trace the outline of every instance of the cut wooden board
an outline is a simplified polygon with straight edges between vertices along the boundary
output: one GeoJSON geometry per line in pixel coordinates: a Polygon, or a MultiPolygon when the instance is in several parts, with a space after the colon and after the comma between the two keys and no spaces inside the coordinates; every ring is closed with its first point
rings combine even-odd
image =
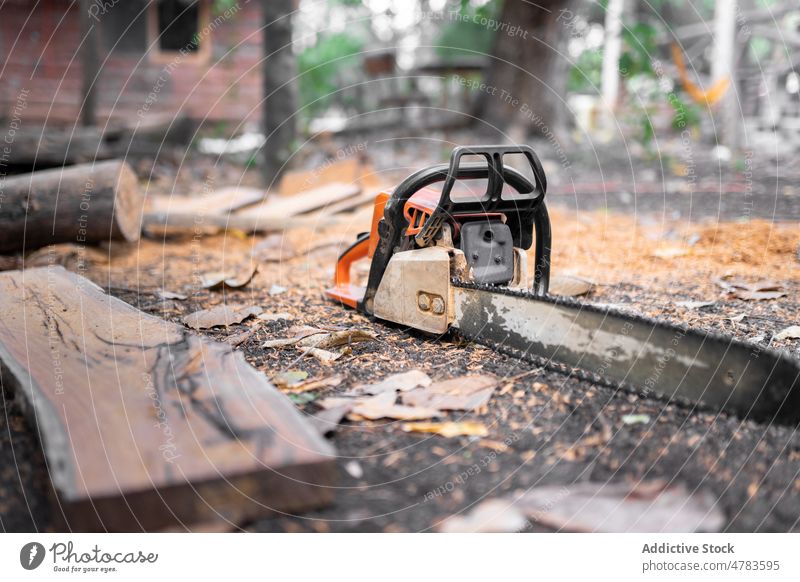
{"type": "Polygon", "coordinates": [[[348,208],[351,200],[357,204],[361,187],[355,184],[334,183],[292,196],[272,196],[259,205],[233,212],[215,212],[211,213],[192,210],[192,206],[184,207],[178,206],[173,202],[171,206],[152,207],[144,216],[143,224],[149,230],[155,227],[186,229],[196,229],[200,227],[215,227],[224,230],[237,229],[248,233],[281,231],[293,228],[318,228],[332,223],[331,216],[332,212],[325,212],[325,208],[336,207],[338,212],[348,208]],[[316,215],[300,216],[316,210],[321,211],[316,215]]]}
{"type": "Polygon", "coordinates": [[[330,502],[335,473],[334,451],[301,416],[289,401],[227,344],[210,341],[190,333],[186,328],[151,316],[105,293],[91,282],[58,266],[0,273],[0,358],[3,388],[17,394],[40,438],[63,524],[73,530],[136,531],[224,519],[236,523],[278,511],[297,511],[330,502]]]}
{"type": "Polygon", "coordinates": [[[207,195],[190,196],[180,195],[148,195],[147,200],[147,212],[158,214],[175,212],[174,213],[219,214],[225,215],[231,212],[257,203],[265,199],[267,194],[265,190],[256,188],[236,187],[225,187],[207,195]]]}
{"type": "Polygon", "coordinates": [[[284,218],[306,213],[319,209],[324,210],[326,206],[357,196],[361,191],[359,184],[335,182],[291,196],[274,197],[255,207],[237,212],[235,216],[269,220],[276,218],[284,218]]]}

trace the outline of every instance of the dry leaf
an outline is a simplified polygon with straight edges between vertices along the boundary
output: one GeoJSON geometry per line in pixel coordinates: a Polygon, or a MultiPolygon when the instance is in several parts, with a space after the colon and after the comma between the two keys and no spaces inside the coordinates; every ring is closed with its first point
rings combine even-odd
{"type": "Polygon", "coordinates": [[[157,297],[163,300],[178,300],[180,301],[188,299],[188,296],[184,294],[172,292],[162,289],[156,292],[157,297]]]}
{"type": "Polygon", "coordinates": [[[224,288],[222,287],[235,288],[240,288],[248,284],[252,279],[257,271],[257,265],[254,261],[250,263],[230,270],[206,273],[201,276],[201,286],[207,289],[224,288]]]}
{"type": "Polygon", "coordinates": [[[251,338],[255,333],[256,329],[246,329],[246,330],[230,336],[226,338],[226,342],[232,346],[237,347],[251,338]]]}
{"type": "Polygon", "coordinates": [[[207,329],[220,326],[228,326],[237,323],[239,323],[252,316],[256,316],[262,312],[262,308],[258,306],[238,306],[238,307],[222,304],[212,308],[192,313],[184,317],[181,322],[194,329],[207,329]]]}
{"type": "Polygon", "coordinates": [[[517,532],[525,528],[527,524],[526,518],[512,502],[504,499],[490,499],[480,503],[465,516],[455,515],[449,518],[439,527],[439,531],[445,533],[508,533],[517,532]]]}
{"type": "Polygon", "coordinates": [[[419,370],[412,370],[410,371],[391,375],[376,383],[356,386],[352,393],[377,394],[389,391],[399,391],[404,392],[419,387],[428,387],[432,382],[431,378],[426,374],[419,370]]]}
{"type": "Polygon", "coordinates": [[[340,374],[337,374],[320,379],[311,379],[291,386],[290,388],[292,392],[297,392],[315,390],[330,388],[338,386],[344,381],[344,376],[340,374]]]}
{"type": "Polygon", "coordinates": [[[580,532],[678,533],[719,531],[725,525],[725,518],[715,498],[705,491],[689,491],[684,485],[668,485],[659,481],[632,483],[581,483],[568,486],[547,486],[533,488],[515,499],[514,503],[524,515],[537,522],[553,529],[580,532]]]}
{"type": "Polygon", "coordinates": [[[262,344],[262,348],[277,348],[291,346],[296,344],[301,340],[307,337],[318,334],[326,334],[324,330],[308,326],[293,326],[287,330],[291,337],[281,339],[269,340],[262,344]]]}
{"type": "Polygon", "coordinates": [[[785,296],[786,292],[781,284],[777,282],[769,280],[763,280],[753,283],[749,283],[741,279],[728,277],[723,277],[715,280],[716,284],[728,293],[742,300],[767,300],[776,299],[785,296]]]}
{"type": "Polygon", "coordinates": [[[578,276],[570,275],[555,276],[551,279],[549,289],[550,293],[554,295],[569,296],[578,296],[586,294],[592,291],[595,285],[593,282],[578,276]]]}
{"type": "Polygon", "coordinates": [[[342,357],[343,352],[335,352],[319,348],[312,347],[305,350],[304,354],[312,356],[324,363],[330,363],[335,361],[342,357]]]}
{"type": "Polygon", "coordinates": [[[794,325],[782,330],[773,336],[773,340],[777,340],[794,339],[800,338],[800,326],[794,325]]]}
{"type": "Polygon", "coordinates": [[[311,327],[289,328],[289,333],[294,333],[293,337],[284,339],[270,340],[264,343],[261,347],[270,348],[285,347],[294,345],[305,348],[316,348],[324,350],[344,345],[365,341],[370,341],[376,339],[376,335],[370,331],[355,329],[331,332],[311,327]]]}
{"type": "Polygon", "coordinates": [[[433,408],[441,410],[473,410],[487,404],[498,383],[496,377],[485,375],[468,375],[443,381],[436,382],[425,388],[419,388],[403,393],[402,398],[403,403],[410,406],[417,406],[433,408]]]}
{"type": "Polygon", "coordinates": [[[338,428],[338,426],[344,418],[352,409],[352,403],[348,403],[332,408],[324,409],[308,419],[312,425],[320,434],[324,436],[333,432],[338,428]]]}
{"type": "Polygon", "coordinates": [[[304,347],[310,347],[322,349],[328,349],[354,343],[376,340],[376,335],[372,332],[367,330],[353,329],[340,331],[328,332],[323,335],[313,334],[302,339],[297,344],[304,347]]]}
{"type": "Polygon", "coordinates": [[[300,370],[287,370],[279,373],[272,377],[272,382],[279,388],[283,390],[288,390],[295,391],[294,387],[302,384],[308,377],[308,372],[300,370]]]}
{"type": "Polygon", "coordinates": [[[485,425],[479,422],[471,421],[464,421],[460,422],[446,422],[440,423],[422,422],[404,423],[401,427],[404,432],[413,432],[430,433],[449,438],[460,436],[476,436],[483,437],[488,435],[488,430],[485,425]]]}
{"type": "Polygon", "coordinates": [[[441,415],[440,411],[432,408],[405,406],[395,404],[396,394],[392,392],[384,392],[384,393],[374,396],[368,398],[356,399],[352,410],[348,417],[349,419],[352,415],[371,420],[375,420],[383,418],[388,418],[400,420],[418,420],[438,417],[441,415]]]}

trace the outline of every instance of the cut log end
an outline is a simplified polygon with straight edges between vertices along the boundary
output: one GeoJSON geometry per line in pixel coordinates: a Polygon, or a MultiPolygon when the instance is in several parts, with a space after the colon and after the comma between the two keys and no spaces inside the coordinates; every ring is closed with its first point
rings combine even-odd
{"type": "Polygon", "coordinates": [[[119,166],[116,183],[116,197],[114,211],[114,221],[112,226],[111,239],[132,242],[138,241],[140,237],[144,199],[138,185],[138,178],[128,164],[123,162],[119,166]]]}

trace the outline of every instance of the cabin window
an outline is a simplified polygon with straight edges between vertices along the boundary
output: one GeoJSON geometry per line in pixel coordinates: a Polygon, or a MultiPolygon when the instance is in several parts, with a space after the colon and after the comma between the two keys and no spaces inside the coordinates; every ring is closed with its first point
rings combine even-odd
{"type": "Polygon", "coordinates": [[[205,59],[210,53],[211,32],[208,26],[209,2],[202,0],[158,0],[150,5],[150,19],[151,53],[155,59],[161,61],[176,57],[176,53],[186,58],[199,59],[205,59]]]}

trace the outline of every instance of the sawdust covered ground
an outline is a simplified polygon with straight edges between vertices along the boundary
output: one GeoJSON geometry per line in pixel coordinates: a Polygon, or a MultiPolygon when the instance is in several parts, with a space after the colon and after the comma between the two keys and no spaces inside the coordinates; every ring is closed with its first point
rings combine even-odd
{"type": "MultiPolygon", "coordinates": [[[[285,237],[193,236],[166,240],[143,240],[137,248],[116,247],[79,256],[67,247],[44,256],[75,268],[85,263],[85,273],[110,291],[144,310],[176,321],[187,313],[219,303],[260,305],[269,313],[289,313],[291,321],[249,322],[207,334],[221,341],[248,328],[255,332],[239,346],[251,363],[271,376],[285,370],[303,370],[315,379],[343,373],[346,381],[337,387],[314,392],[299,407],[309,415],[319,410],[314,400],[401,370],[421,369],[437,380],[475,371],[499,375],[501,386],[485,409],[465,414],[449,414],[447,420],[472,419],[488,425],[490,436],[449,438],[404,433],[396,421],[344,423],[331,438],[341,456],[342,480],[333,506],[300,516],[280,516],[254,523],[229,526],[264,531],[434,531],[443,519],[484,499],[540,484],[661,478],[712,492],[719,499],[732,531],[800,530],[800,439],[791,427],[765,426],[638,398],[541,370],[475,345],[465,345],[374,322],[323,299],[338,252],[370,222],[368,208],[324,229],[289,232],[285,237]],[[299,324],[366,328],[378,333],[378,341],[354,344],[351,356],[327,365],[291,349],[277,350],[260,348],[264,340],[283,336],[288,327],[299,324]],[[260,269],[247,288],[212,292],[198,286],[203,273],[246,269],[254,249],[260,269]],[[651,417],[645,424],[625,425],[621,417],[635,412],[651,417]],[[158,299],[157,289],[186,293],[187,300],[158,299]]],[[[797,322],[798,226],[761,222],[692,224],[637,220],[620,214],[553,212],[554,274],[574,274],[598,284],[585,300],[622,306],[630,310],[719,331],[767,345],[775,332],[797,322]],[[771,301],[746,301],[727,295],[716,281],[725,277],[741,277],[750,282],[770,280],[780,285],[787,295],[771,301]],[[675,304],[687,300],[714,303],[692,309],[675,304]]],[[[31,429],[11,403],[0,417],[0,513],[4,530],[47,529],[51,508],[45,496],[46,472],[31,429]]],[[[797,356],[798,339],[771,343],[797,356]]]]}

